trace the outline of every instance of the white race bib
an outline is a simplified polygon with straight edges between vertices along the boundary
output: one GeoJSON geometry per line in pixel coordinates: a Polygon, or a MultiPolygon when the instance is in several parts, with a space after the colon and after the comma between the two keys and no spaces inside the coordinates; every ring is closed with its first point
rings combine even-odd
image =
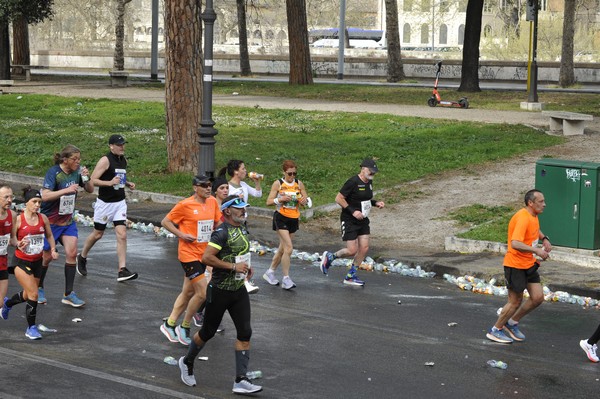
{"type": "Polygon", "coordinates": [[[361,204],[361,213],[362,213],[364,218],[368,218],[372,206],[370,200],[366,201],[362,201],[361,204]]]}
{"type": "Polygon", "coordinates": [[[64,195],[60,197],[59,202],[59,215],[68,215],[73,214],[73,213],[75,209],[75,200],[76,196],[73,194],[69,195],[64,195]]]}
{"type": "Polygon", "coordinates": [[[37,234],[33,235],[27,235],[25,238],[29,239],[29,244],[25,248],[23,252],[28,255],[37,255],[42,253],[44,245],[44,234],[37,234]]]}
{"type": "Polygon", "coordinates": [[[197,226],[197,242],[202,243],[206,243],[210,241],[210,238],[212,233],[212,229],[214,224],[213,220],[199,220],[197,226]]]}
{"type": "Polygon", "coordinates": [[[8,233],[0,237],[0,255],[7,255],[7,251],[10,238],[10,233],[8,233]]]}
{"type": "MultiPolygon", "coordinates": [[[[243,255],[239,255],[235,257],[235,263],[242,263],[242,262],[247,264],[250,269],[251,265],[251,253],[249,252],[243,255]]],[[[237,280],[244,280],[247,274],[245,273],[236,273],[235,278],[237,280]]]]}

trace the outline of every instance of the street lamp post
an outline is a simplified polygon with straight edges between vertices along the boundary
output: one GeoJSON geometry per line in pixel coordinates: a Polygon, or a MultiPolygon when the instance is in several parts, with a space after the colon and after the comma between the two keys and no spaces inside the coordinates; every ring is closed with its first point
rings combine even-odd
{"type": "Polygon", "coordinates": [[[538,21],[538,13],[539,9],[538,4],[538,0],[529,0],[530,7],[532,8],[533,26],[533,36],[531,45],[531,49],[532,57],[530,69],[531,73],[530,78],[530,89],[528,95],[528,102],[533,103],[538,103],[538,94],[537,90],[538,78],[537,51],[537,43],[538,21]]]}
{"type": "Polygon", "coordinates": [[[202,97],[203,101],[202,106],[202,117],[198,131],[199,139],[199,155],[198,174],[214,177],[215,173],[215,136],[219,133],[214,127],[215,123],[212,119],[212,91],[213,69],[213,43],[214,23],[216,19],[216,14],[213,8],[213,0],[206,0],[206,6],[204,11],[201,15],[204,25],[204,59],[203,76],[202,97]]]}

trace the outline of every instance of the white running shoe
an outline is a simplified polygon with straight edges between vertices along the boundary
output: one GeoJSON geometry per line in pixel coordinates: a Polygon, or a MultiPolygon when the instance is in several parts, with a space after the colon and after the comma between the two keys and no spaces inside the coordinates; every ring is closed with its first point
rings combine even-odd
{"type": "Polygon", "coordinates": [[[248,394],[257,393],[262,391],[262,386],[256,385],[252,383],[245,377],[238,382],[234,382],[232,392],[239,394],[248,394]]]}
{"type": "Polygon", "coordinates": [[[251,282],[249,280],[245,280],[245,286],[248,292],[248,294],[253,294],[259,291],[259,287],[255,285],[251,282]]]}
{"type": "Polygon", "coordinates": [[[279,284],[279,280],[276,279],[274,275],[274,272],[270,269],[269,269],[263,274],[262,278],[270,284],[275,286],[279,284]]]}
{"type": "Polygon", "coordinates": [[[179,359],[178,364],[180,369],[181,375],[181,379],[184,383],[185,384],[189,386],[196,386],[196,381],[195,377],[193,373],[193,367],[187,367],[189,366],[183,362],[184,358],[183,356],[179,359]]]}
{"type": "Polygon", "coordinates": [[[596,354],[597,346],[596,344],[592,345],[588,344],[587,339],[586,341],[585,339],[580,341],[580,347],[583,349],[587,356],[589,360],[596,363],[600,360],[596,354]]]}
{"type": "Polygon", "coordinates": [[[282,281],[282,288],[288,290],[289,290],[296,287],[295,283],[293,282],[289,276],[285,276],[282,281]]]}

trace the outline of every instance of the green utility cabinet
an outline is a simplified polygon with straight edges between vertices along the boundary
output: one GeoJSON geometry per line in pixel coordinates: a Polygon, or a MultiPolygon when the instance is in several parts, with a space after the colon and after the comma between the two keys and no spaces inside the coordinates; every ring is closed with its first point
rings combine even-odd
{"type": "Polygon", "coordinates": [[[535,187],[545,195],[546,207],[543,213],[539,215],[540,227],[543,233],[549,236],[553,245],[568,247],[594,250],[600,248],[600,163],[595,163],[547,158],[536,161],[536,170],[535,187]]]}

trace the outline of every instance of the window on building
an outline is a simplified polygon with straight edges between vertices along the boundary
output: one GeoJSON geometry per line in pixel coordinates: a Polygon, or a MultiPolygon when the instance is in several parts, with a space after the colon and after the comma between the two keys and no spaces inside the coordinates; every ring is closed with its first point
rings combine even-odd
{"type": "Polygon", "coordinates": [[[486,24],[483,30],[483,33],[484,37],[492,37],[493,31],[492,32],[492,27],[488,24],[487,26],[486,24]]]}
{"type": "Polygon", "coordinates": [[[483,4],[483,12],[487,14],[493,13],[495,8],[497,7],[497,0],[485,0],[483,4]]]}
{"type": "Polygon", "coordinates": [[[414,0],[404,0],[403,5],[403,11],[410,12],[414,11],[413,10],[413,6],[414,0]]]}
{"type": "MultiPolygon", "coordinates": [[[[459,0],[458,5],[458,11],[461,12],[466,12],[468,0],[459,0]]],[[[484,6],[485,8],[485,3],[492,0],[485,0],[484,2],[484,6]]]]}
{"type": "Polygon", "coordinates": [[[411,41],[411,28],[410,24],[406,23],[405,23],[403,27],[403,43],[410,43],[411,41]]]}
{"type": "Polygon", "coordinates": [[[271,40],[274,39],[274,32],[271,30],[267,30],[266,34],[266,38],[267,40],[271,40]]]}
{"type": "Polygon", "coordinates": [[[443,24],[440,26],[439,43],[440,44],[447,44],[448,29],[447,25],[443,24]]]}
{"type": "Polygon", "coordinates": [[[423,44],[427,44],[429,41],[429,27],[427,24],[423,24],[422,26],[421,24],[421,43],[423,44]]]}
{"type": "Polygon", "coordinates": [[[262,34],[260,30],[255,30],[253,34],[253,37],[256,39],[260,39],[262,38],[262,34]]]}
{"type": "Polygon", "coordinates": [[[432,0],[421,0],[421,11],[424,12],[431,12],[431,6],[432,8],[431,1],[432,0]]]}
{"type": "Polygon", "coordinates": [[[464,42],[465,28],[464,24],[461,24],[458,29],[458,44],[463,46],[464,42]]]}
{"type": "Polygon", "coordinates": [[[450,5],[448,0],[440,0],[439,3],[439,9],[440,13],[445,13],[449,11],[449,9],[450,5]]]}

